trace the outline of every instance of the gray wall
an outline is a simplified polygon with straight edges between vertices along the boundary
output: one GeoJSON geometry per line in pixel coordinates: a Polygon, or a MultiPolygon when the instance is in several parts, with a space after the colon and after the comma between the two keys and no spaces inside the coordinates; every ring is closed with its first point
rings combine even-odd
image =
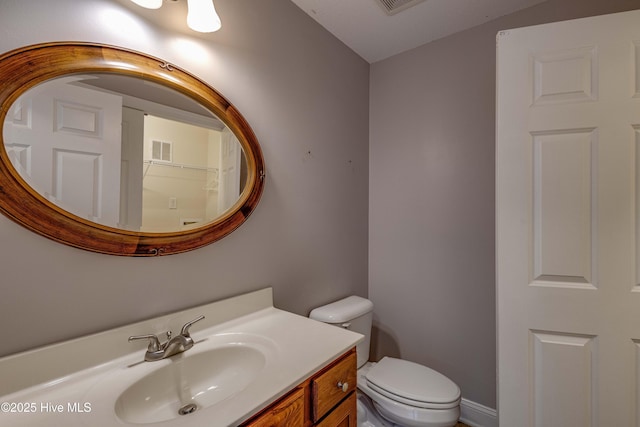
{"type": "MultiPolygon", "coordinates": [[[[315,306],[352,294],[367,295],[368,195],[368,91],[369,65],[320,27],[292,3],[285,0],[216,0],[216,7],[223,21],[223,30],[203,37],[191,32],[178,33],[170,28],[159,27],[140,17],[150,13],[133,13],[135,6],[127,0],[1,0],[0,5],[0,52],[34,43],[57,40],[76,40],[107,43],[149,53],[178,65],[204,79],[237,106],[253,128],[263,148],[267,170],[266,188],[259,206],[246,223],[227,238],[195,252],[156,258],[127,258],[97,254],[64,246],[32,233],[0,215],[0,320],[5,336],[0,345],[1,356],[273,285],[276,306],[305,315],[315,306]],[[200,50],[196,55],[187,53],[185,41],[200,50]]],[[[187,14],[175,17],[182,26],[187,14]]]]}
{"type": "Polygon", "coordinates": [[[553,0],[417,48],[371,65],[370,119],[369,294],[375,305],[375,327],[373,358],[394,355],[428,365],[446,374],[461,386],[463,397],[492,408],[496,406],[494,207],[495,35],[499,30],[639,8],[637,0],[553,0]]]}

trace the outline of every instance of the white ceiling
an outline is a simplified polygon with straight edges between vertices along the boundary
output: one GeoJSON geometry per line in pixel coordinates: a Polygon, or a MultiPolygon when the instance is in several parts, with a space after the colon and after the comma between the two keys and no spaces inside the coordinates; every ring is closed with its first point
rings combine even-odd
{"type": "Polygon", "coordinates": [[[546,0],[426,0],[391,16],[387,14],[377,0],[291,0],[298,6],[349,47],[370,63],[378,61],[429,42],[537,4],[546,0]]]}

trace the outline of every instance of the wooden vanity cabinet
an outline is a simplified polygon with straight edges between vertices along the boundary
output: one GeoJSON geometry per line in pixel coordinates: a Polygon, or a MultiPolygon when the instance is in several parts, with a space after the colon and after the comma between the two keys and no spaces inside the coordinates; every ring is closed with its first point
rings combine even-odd
{"type": "Polygon", "coordinates": [[[293,390],[242,425],[244,427],[356,427],[356,384],[357,378],[356,353],[355,347],[337,359],[328,366],[310,377],[293,390]]]}

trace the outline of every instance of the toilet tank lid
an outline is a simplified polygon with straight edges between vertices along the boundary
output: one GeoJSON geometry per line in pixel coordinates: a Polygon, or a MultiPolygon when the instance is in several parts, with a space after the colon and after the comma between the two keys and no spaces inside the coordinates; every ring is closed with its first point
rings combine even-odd
{"type": "Polygon", "coordinates": [[[368,313],[373,310],[373,303],[368,299],[357,296],[350,296],[348,297],[320,307],[313,309],[309,316],[312,319],[328,323],[341,323],[350,321],[368,313]]]}

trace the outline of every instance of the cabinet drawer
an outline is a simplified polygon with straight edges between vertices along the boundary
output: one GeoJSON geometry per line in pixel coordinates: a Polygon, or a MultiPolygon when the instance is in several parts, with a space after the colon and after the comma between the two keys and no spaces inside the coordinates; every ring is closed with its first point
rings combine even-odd
{"type": "Polygon", "coordinates": [[[357,368],[356,351],[352,352],[329,368],[328,370],[315,377],[311,382],[312,400],[312,419],[315,423],[329,411],[356,389],[357,368]]]}
{"type": "Polygon", "coordinates": [[[303,388],[298,388],[278,402],[270,407],[264,412],[252,420],[242,426],[246,427],[302,427],[304,424],[304,392],[303,388]]]}

